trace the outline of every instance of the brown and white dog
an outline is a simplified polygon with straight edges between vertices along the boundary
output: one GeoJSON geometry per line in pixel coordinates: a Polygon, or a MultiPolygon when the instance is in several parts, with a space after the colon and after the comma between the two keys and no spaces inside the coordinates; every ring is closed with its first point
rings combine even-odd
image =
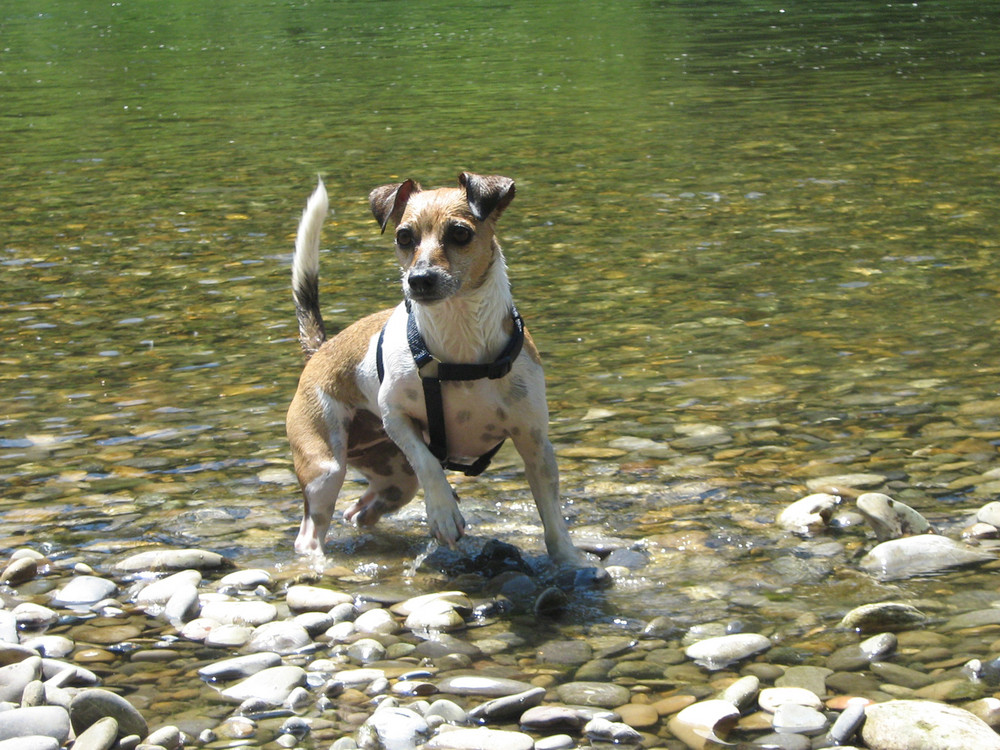
{"type": "Polygon", "coordinates": [[[403,304],[361,319],[327,341],[318,303],[319,234],[329,206],[322,181],[310,198],[299,225],[292,274],[300,339],[307,361],[287,415],[287,432],[305,502],[304,515],[294,547],[298,553],[320,553],[348,465],[368,479],[368,490],[343,513],[345,519],[368,527],[413,499],[419,484],[423,489],[429,530],[441,542],[451,546],[463,535],[465,523],[442,464],[468,465],[509,437],[524,462],[527,479],[543,523],[546,548],[554,563],[586,568],[595,565],[572,544],[560,507],[558,470],[548,433],[548,414],[543,371],[537,351],[514,309],[504,257],[494,234],[496,221],[515,195],[514,181],[506,177],[461,173],[458,187],[424,190],[411,180],[376,188],[369,195],[371,210],[384,231],[390,220],[395,226],[395,251],[402,270],[403,304]],[[483,370],[507,354],[507,369],[453,381],[442,373],[453,363],[477,365],[483,370]],[[437,458],[432,452],[434,417],[426,395],[427,379],[439,383],[437,430],[447,436],[437,458]],[[423,347],[423,361],[418,365],[414,339],[423,347]]]}

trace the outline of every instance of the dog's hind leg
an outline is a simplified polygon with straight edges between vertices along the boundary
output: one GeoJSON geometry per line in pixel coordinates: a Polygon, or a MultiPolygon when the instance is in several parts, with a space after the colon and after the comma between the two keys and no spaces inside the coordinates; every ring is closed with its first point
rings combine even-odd
{"type": "Polygon", "coordinates": [[[303,486],[303,492],[305,504],[303,517],[294,547],[298,554],[322,554],[324,540],[330,525],[336,501],[343,483],[346,471],[345,462],[332,459],[321,462],[316,468],[320,471],[313,479],[303,486]]]}
{"type": "Polygon", "coordinates": [[[369,448],[364,457],[363,463],[354,464],[369,482],[368,491],[343,513],[345,521],[356,523],[361,526],[373,526],[384,514],[393,512],[404,506],[414,497],[419,485],[417,478],[402,452],[389,440],[376,448],[369,448]]]}

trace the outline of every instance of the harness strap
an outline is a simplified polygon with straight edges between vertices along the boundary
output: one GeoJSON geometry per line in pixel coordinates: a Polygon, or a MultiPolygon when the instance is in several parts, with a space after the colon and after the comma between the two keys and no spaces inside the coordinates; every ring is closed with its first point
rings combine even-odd
{"type": "MultiPolygon", "coordinates": [[[[446,470],[461,471],[468,476],[477,476],[486,469],[503,444],[503,440],[471,464],[462,464],[448,460],[448,453],[441,381],[469,381],[481,379],[499,379],[508,375],[524,343],[524,322],[513,306],[510,313],[514,324],[514,332],[502,352],[493,362],[480,364],[452,363],[438,362],[438,377],[421,376],[428,422],[427,427],[430,440],[429,449],[446,470]]],[[[407,340],[418,370],[434,359],[418,329],[409,300],[405,300],[408,313],[407,328],[407,340]]],[[[385,331],[384,326],[380,334],[376,354],[376,365],[380,383],[384,378],[384,363],[382,350],[385,331]]]]}

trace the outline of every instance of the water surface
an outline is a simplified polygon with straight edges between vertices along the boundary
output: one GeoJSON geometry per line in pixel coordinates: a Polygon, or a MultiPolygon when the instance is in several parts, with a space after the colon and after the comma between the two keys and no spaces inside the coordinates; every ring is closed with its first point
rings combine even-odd
{"type": "MultiPolygon", "coordinates": [[[[289,261],[297,217],[319,173],[331,192],[333,216],[324,236],[322,303],[331,328],[398,301],[398,273],[365,203],[372,186],[410,176],[428,185],[452,184],[461,169],[512,176],[519,194],[499,226],[517,298],[547,363],[550,405],[569,517],[580,536],[616,536],[649,559],[588,611],[587,622],[665,614],[690,622],[738,616],[755,594],[830,618],[888,591],[855,572],[855,557],[874,542],[862,527],[803,542],[776,529],[772,519],[817,477],[853,473],[879,474],[877,487],[915,506],[951,533],[996,492],[975,478],[999,467],[997,320],[998,17],[978,3],[519,3],[493,8],[472,4],[253,2],[237,3],[19,3],[0,12],[0,210],[3,216],[0,351],[0,551],[30,545],[96,562],[127,547],[153,542],[218,549],[243,564],[287,565],[300,510],[282,423],[301,365],[289,289],[289,261]]],[[[472,533],[462,549],[471,554],[494,536],[540,556],[537,521],[516,456],[506,448],[491,475],[458,485],[472,533]]],[[[421,506],[416,503],[373,533],[334,527],[330,558],[380,582],[396,582],[426,545],[421,506]]],[[[937,583],[916,581],[899,584],[914,597],[937,583]]]]}

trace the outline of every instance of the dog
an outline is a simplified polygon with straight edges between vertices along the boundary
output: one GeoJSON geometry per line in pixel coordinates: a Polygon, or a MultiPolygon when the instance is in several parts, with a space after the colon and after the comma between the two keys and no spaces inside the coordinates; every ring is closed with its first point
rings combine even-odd
{"type": "Polygon", "coordinates": [[[546,549],[552,561],[561,566],[596,567],[572,542],[561,511],[557,462],[549,438],[544,376],[539,354],[513,304],[504,256],[494,233],[497,221],[516,195],[513,179],[462,172],[457,187],[425,190],[412,179],[375,188],[369,195],[370,208],[383,233],[391,222],[395,227],[395,252],[401,268],[404,300],[395,308],[368,315],[327,340],[318,297],[320,232],[329,205],[322,179],[309,199],[298,228],[292,270],[292,286],[301,344],[306,360],[285,424],[304,501],[304,514],[294,546],[299,554],[320,554],[349,465],[367,478],[367,491],[342,513],[345,520],[366,527],[408,503],[422,487],[430,534],[445,545],[454,546],[466,527],[445,470],[479,473],[507,437],[523,460],[527,479],[543,524],[546,549]]]}

